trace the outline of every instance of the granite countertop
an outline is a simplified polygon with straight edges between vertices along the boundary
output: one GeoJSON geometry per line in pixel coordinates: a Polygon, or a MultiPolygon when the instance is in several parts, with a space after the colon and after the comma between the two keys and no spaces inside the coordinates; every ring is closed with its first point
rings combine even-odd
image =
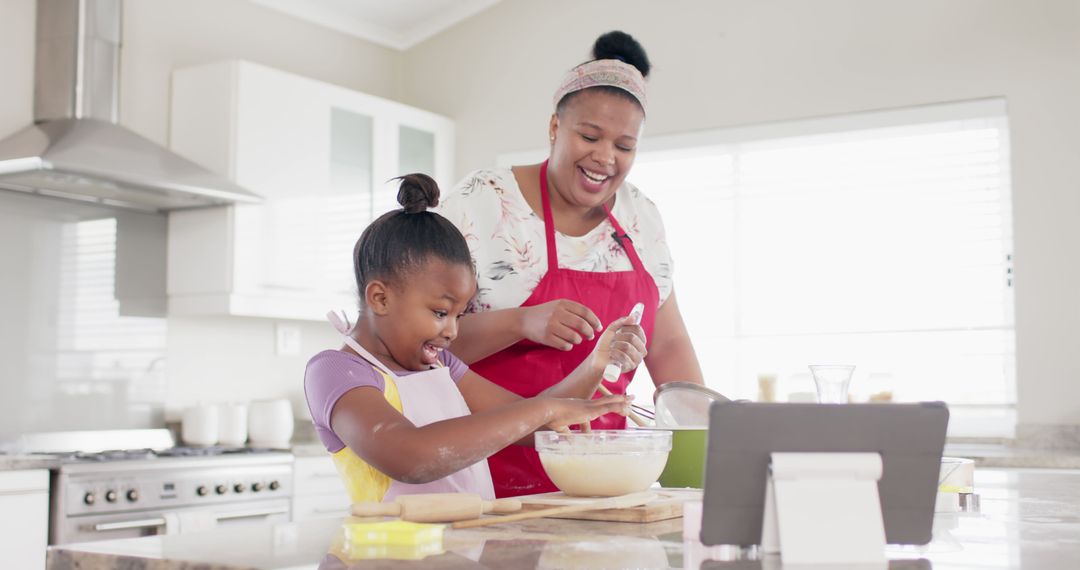
{"type": "Polygon", "coordinates": [[[1029,448],[1019,447],[997,443],[947,443],[944,452],[945,456],[975,459],[976,466],[983,467],[1049,468],[1056,469],[1080,469],[1080,450],[1072,449],[1029,448]]]}
{"type": "MultiPolygon", "coordinates": [[[[949,443],[945,449],[945,456],[961,457],[974,459],[978,467],[1080,469],[1080,452],[1073,450],[1031,449],[1019,448],[1002,444],[958,443],[949,443]]],[[[0,471],[31,469],[50,469],[59,466],[60,460],[54,456],[48,455],[4,454],[0,453],[0,471]]],[[[293,443],[289,451],[296,457],[319,457],[328,455],[324,446],[319,441],[301,441],[293,443]]]]}
{"type": "Polygon", "coordinates": [[[0,454],[0,471],[28,470],[35,469],[51,469],[59,466],[60,461],[57,457],[49,455],[31,455],[9,454],[11,455],[0,454]]]}
{"type": "MultiPolygon", "coordinates": [[[[694,558],[702,555],[700,548],[681,540],[681,519],[645,524],[540,519],[462,531],[446,530],[442,552],[418,561],[379,559],[350,559],[342,547],[342,520],[326,519],[300,523],[220,528],[210,532],[150,537],[51,547],[48,567],[92,570],[102,568],[193,570],[315,568],[323,570],[374,568],[676,568],[699,567],[694,558]]],[[[891,568],[973,569],[978,568],[1076,568],[1080,554],[1080,470],[997,469],[976,469],[975,490],[981,497],[981,513],[937,514],[933,542],[923,547],[888,547],[891,568]]],[[[700,568],[780,568],[776,557],[748,561],[747,552],[733,549],[725,554],[741,560],[701,563],[700,568]]]]}
{"type": "MultiPolygon", "coordinates": [[[[1080,450],[1068,450],[1024,448],[998,443],[948,443],[945,449],[944,456],[969,458],[973,459],[979,467],[1049,468],[1062,469],[1080,469],[1080,450]]],[[[325,456],[329,455],[322,443],[316,440],[306,440],[294,442],[289,450],[297,457],[325,456]]]]}
{"type": "Polygon", "coordinates": [[[299,457],[326,456],[330,456],[325,446],[320,442],[316,441],[314,442],[294,442],[291,447],[290,450],[294,456],[299,457]]]}

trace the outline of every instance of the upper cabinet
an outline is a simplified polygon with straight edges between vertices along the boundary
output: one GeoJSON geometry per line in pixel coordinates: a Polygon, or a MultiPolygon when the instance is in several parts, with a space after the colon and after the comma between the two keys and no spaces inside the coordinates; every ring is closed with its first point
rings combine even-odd
{"type": "Polygon", "coordinates": [[[212,314],[320,320],[330,308],[355,308],[357,300],[352,268],[352,247],[370,220],[397,206],[394,177],[418,171],[430,175],[445,189],[452,185],[453,123],[450,119],[396,102],[242,61],[229,61],[178,70],[173,74],[170,146],[179,153],[223,175],[265,198],[264,203],[172,212],[169,216],[168,255],[168,287],[170,315],[212,314]]]}

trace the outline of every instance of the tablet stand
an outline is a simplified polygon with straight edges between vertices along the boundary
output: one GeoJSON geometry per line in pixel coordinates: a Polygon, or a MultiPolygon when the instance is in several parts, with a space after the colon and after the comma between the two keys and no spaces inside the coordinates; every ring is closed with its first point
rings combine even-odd
{"type": "Polygon", "coordinates": [[[762,550],[766,553],[780,553],[783,564],[879,564],[884,567],[885,536],[878,490],[878,481],[882,474],[881,456],[877,453],[796,453],[774,452],[771,456],[770,470],[767,479],[762,536],[762,550]]]}

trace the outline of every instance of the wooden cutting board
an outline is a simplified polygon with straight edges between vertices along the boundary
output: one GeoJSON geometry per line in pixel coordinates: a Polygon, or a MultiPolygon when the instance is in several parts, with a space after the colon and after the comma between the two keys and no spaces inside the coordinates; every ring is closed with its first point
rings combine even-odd
{"type": "MultiPolygon", "coordinates": [[[[599,521],[647,523],[682,517],[683,503],[702,499],[702,491],[698,489],[653,489],[658,496],[655,500],[640,506],[617,509],[607,509],[557,515],[551,518],[558,518],[599,521]]],[[[516,497],[522,502],[522,511],[528,511],[557,506],[570,505],[594,501],[598,498],[568,496],[561,492],[557,492],[516,497]]]]}

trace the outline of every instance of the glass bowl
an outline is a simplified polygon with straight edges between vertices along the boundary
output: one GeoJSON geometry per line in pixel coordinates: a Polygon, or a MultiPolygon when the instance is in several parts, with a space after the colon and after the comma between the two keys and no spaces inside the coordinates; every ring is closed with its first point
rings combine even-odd
{"type": "Polygon", "coordinates": [[[567,495],[578,496],[614,496],[643,491],[649,488],[664,470],[672,444],[671,431],[655,430],[598,430],[591,432],[560,433],[551,431],[535,432],[535,446],[544,469],[555,485],[567,495]]]}

